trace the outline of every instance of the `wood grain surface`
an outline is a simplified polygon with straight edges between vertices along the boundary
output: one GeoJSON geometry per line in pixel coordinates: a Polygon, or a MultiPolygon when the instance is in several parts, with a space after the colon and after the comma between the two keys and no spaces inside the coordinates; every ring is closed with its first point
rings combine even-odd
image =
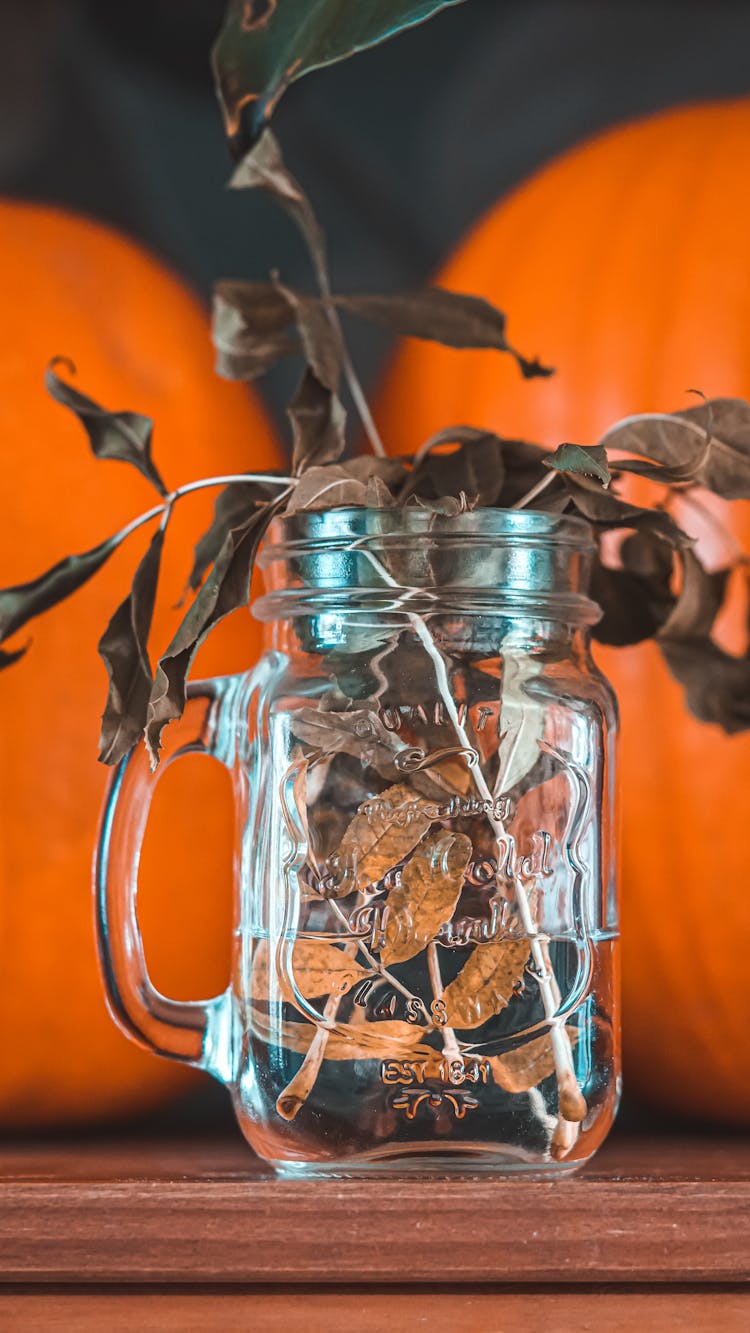
{"type": "Polygon", "coordinates": [[[743,1282],[750,1274],[750,1144],[741,1139],[679,1138],[630,1139],[616,1136],[578,1176],[548,1182],[485,1177],[420,1180],[292,1181],[270,1177],[239,1140],[17,1144],[0,1150],[0,1281],[22,1283],[149,1282],[160,1283],[442,1283],[743,1282]]]}
{"type": "Polygon", "coordinates": [[[699,1289],[689,1293],[655,1292],[533,1293],[454,1292],[342,1293],[185,1294],[0,1295],[0,1327],[36,1333],[127,1333],[154,1333],[167,1329],[188,1333],[233,1333],[241,1328],[266,1333],[288,1333],[291,1328],[308,1333],[413,1333],[421,1328],[432,1333],[454,1333],[458,1330],[487,1330],[492,1333],[555,1333],[590,1330],[618,1333],[671,1333],[672,1329],[690,1333],[745,1333],[750,1324],[750,1294],[731,1292],[704,1292],[699,1289]]]}

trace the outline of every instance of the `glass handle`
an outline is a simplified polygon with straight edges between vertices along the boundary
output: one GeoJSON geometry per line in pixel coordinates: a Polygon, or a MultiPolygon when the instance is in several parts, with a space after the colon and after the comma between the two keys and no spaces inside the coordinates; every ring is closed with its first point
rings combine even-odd
{"type": "Polygon", "coordinates": [[[114,770],[103,811],[94,868],[97,946],[108,1006],[117,1024],[140,1044],[161,1055],[195,1065],[225,1082],[232,1078],[231,1007],[229,991],[210,1000],[183,1002],[170,999],[157,992],[148,975],[136,909],[140,851],[156,783],[168,766],[187,753],[212,755],[230,767],[233,763],[237,693],[242,677],[225,677],[188,685],[188,702],[182,719],[170,725],[167,735],[171,751],[153,774],[145,747],[139,744],[114,770]]]}

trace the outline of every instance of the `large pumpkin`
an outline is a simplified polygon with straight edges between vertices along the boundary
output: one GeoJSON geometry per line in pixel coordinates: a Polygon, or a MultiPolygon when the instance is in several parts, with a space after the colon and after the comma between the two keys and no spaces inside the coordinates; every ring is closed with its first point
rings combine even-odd
{"type": "MultiPolygon", "coordinates": [[[[155,495],[135,471],[118,462],[96,462],[75,419],[48,399],[42,386],[45,362],[62,352],[78,365],[81,387],[109,407],[137,409],[155,417],[155,458],[169,486],[214,473],[279,464],[271,432],[258,403],[243,390],[214,378],[207,321],[193,297],[169,272],[132,242],[100,225],[44,207],[2,201],[0,208],[0,444],[3,480],[0,531],[0,584],[24,581],[67,553],[87,548],[154,503],[155,495]]],[[[0,676],[0,1126],[21,1127],[118,1117],[145,1109],[188,1086],[195,1074],[138,1050],[117,1030],[105,1010],[95,957],[90,884],[92,852],[106,772],[96,761],[98,723],[107,679],[96,652],[97,639],[124,593],[147,534],[142,533],[75,598],[31,627],[32,646],[24,660],[0,676]]],[[[154,981],[181,999],[216,992],[226,984],[229,949],[232,810],[227,777],[216,764],[195,759],[167,772],[157,799],[144,857],[143,924],[154,981]]],[[[208,641],[197,668],[205,674],[247,668],[258,654],[259,634],[247,613],[237,613],[208,641]]],[[[184,587],[192,540],[210,515],[214,493],[183,502],[164,561],[165,600],[173,606],[184,587]]],[[[156,626],[155,643],[164,642],[174,611],[156,626]]]]}
{"type": "MultiPolygon", "coordinates": [[[[681,408],[691,387],[712,395],[750,395],[750,173],[750,100],[682,108],[616,129],[570,152],[535,175],[480,221],[438,277],[445,286],[485,295],[506,310],[513,343],[552,362],[559,372],[550,381],[520,381],[513,365],[492,353],[464,354],[412,343],[400,350],[380,400],[378,418],[391,450],[410,449],[443,425],[465,422],[552,444],[568,439],[590,444],[614,420],[631,412],[681,408]]],[[[623,718],[621,761],[623,819],[622,858],[625,1068],[627,1088],[668,1109],[737,1123],[750,1122],[750,990],[746,983],[746,957],[750,942],[750,902],[745,841],[750,807],[750,736],[730,737],[691,718],[654,645],[598,654],[619,693],[623,718]]],[[[750,515],[745,504],[736,506],[730,522],[750,551],[750,515]]]]}

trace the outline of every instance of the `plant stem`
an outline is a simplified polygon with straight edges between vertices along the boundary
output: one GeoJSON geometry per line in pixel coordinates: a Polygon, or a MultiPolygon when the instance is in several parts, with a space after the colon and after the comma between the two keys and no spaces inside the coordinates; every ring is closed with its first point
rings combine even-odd
{"type": "MultiPolygon", "coordinates": [[[[344,997],[342,993],[334,993],[328,997],[322,1013],[322,1024],[317,1028],[309,1048],[299,1069],[279,1096],[276,1103],[277,1112],[284,1120],[292,1121],[306,1101],[315,1084],[323,1061],[330,1032],[330,1026],[335,1022],[341,1002],[344,997]]],[[[344,953],[351,959],[356,958],[357,946],[356,941],[352,941],[345,946],[344,953]]]]}
{"type": "MultiPolygon", "coordinates": [[[[548,1022],[557,1078],[560,1112],[559,1121],[567,1124],[582,1119],[587,1109],[576,1078],[571,1045],[565,1026],[557,1018],[559,1003],[556,999],[557,984],[535,921],[527,895],[522,885],[514,879],[517,908],[523,929],[529,940],[536,978],[546,1018],[548,1022]]],[[[465,748],[473,750],[469,737],[460,719],[451,691],[445,662],[423,618],[409,611],[408,618],[433,663],[441,699],[458,738],[465,748]]],[[[485,779],[477,756],[470,766],[472,775],[479,794],[488,804],[488,818],[498,843],[505,835],[504,824],[494,815],[492,793],[485,779]]],[[[576,1122],[567,1130],[558,1123],[558,1139],[553,1141],[553,1154],[556,1148],[562,1155],[568,1151],[578,1132],[576,1122]]],[[[390,587],[399,587],[397,583],[374,556],[361,545],[361,540],[356,545],[390,587]]]]}
{"type": "Polygon", "coordinates": [[[542,493],[547,489],[556,478],[558,474],[554,469],[550,469],[529,491],[510,507],[514,510],[520,510],[526,507],[542,493]]]}
{"type": "MultiPolygon", "coordinates": [[[[435,1001],[443,1000],[444,990],[437,952],[437,947],[434,941],[428,945],[427,951],[428,969],[435,1001]]],[[[443,1054],[447,1060],[461,1060],[461,1051],[453,1029],[449,1026],[442,1026],[440,1030],[443,1046],[443,1054]]]]}
{"type": "MultiPolygon", "coordinates": [[[[357,940],[358,949],[371,967],[403,996],[408,1000],[414,1000],[417,998],[398,979],[389,972],[387,968],[374,957],[362,940],[357,940]]],[[[345,914],[335,900],[331,899],[330,903],[341,922],[345,925],[346,929],[350,930],[349,924],[345,914]]]]}

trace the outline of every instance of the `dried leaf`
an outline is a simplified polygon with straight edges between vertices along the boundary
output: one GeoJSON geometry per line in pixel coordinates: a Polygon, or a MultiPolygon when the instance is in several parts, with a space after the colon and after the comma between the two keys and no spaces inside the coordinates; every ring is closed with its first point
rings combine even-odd
{"type": "Polygon", "coordinates": [[[687,548],[681,554],[683,582],[679,597],[667,620],[659,629],[664,637],[678,639],[703,639],[709,636],[717,615],[723,603],[731,570],[725,568],[714,572],[707,571],[694,551],[687,548]]]}
{"type": "Polygon", "coordinates": [[[252,135],[268,121],[288,84],[308,72],[336,62],[377,43],[403,29],[420,22],[460,0],[368,0],[368,4],[352,4],[350,0],[231,0],[212,54],[214,75],[228,135],[235,138],[239,135],[243,108],[252,107],[252,135]]]}
{"type": "Polygon", "coordinates": [[[411,292],[337,297],[336,304],[353,315],[379,325],[400,336],[437,342],[456,349],[492,349],[512,354],[524,377],[549,376],[552,370],[522,356],[509,344],[505,336],[506,318],[502,312],[483,298],[433,287],[411,292]]]}
{"type": "MultiPolygon", "coordinates": [[[[335,993],[343,996],[353,985],[370,975],[369,971],[333,944],[318,940],[296,939],[292,951],[291,970],[297,989],[308,1001],[335,993]]],[[[271,975],[269,968],[270,948],[267,940],[263,940],[253,956],[251,980],[251,999],[271,1002],[280,995],[288,1001],[294,1002],[294,988],[274,967],[271,975]]]]}
{"type": "Polygon", "coordinates": [[[609,487],[612,479],[608,464],[606,451],[601,445],[593,446],[581,446],[571,443],[563,443],[552,453],[543,459],[544,466],[550,469],[565,473],[580,474],[600,481],[605,488],[609,487]]]}
{"type": "Polygon", "coordinates": [[[375,508],[393,508],[396,504],[395,497],[383,479],[377,475],[373,475],[368,480],[366,484],[365,502],[368,507],[375,508]]]}
{"type": "Polygon", "coordinates": [[[404,962],[421,952],[433,939],[442,925],[451,920],[463,888],[465,874],[472,852],[472,842],[467,836],[438,829],[422,841],[403,870],[400,885],[389,893],[385,943],[381,952],[381,961],[386,966],[404,962]]]}
{"type": "MultiPolygon", "coordinates": [[[[501,1056],[490,1057],[489,1061],[495,1083],[509,1093],[518,1094],[531,1090],[555,1073],[555,1061],[550,1035],[547,1033],[501,1056]]],[[[572,1048],[578,1040],[578,1029],[569,1025],[566,1029],[572,1048]]]]}
{"type": "Polygon", "coordinates": [[[250,519],[229,531],[212,569],[158,664],[150,697],[146,727],[146,741],[154,768],[158,765],[162,734],[165,726],[182,715],[185,706],[187,677],[194,655],[207,634],[228,614],[239,607],[247,605],[254,559],[266,528],[280,504],[281,500],[260,505],[250,519]]]}
{"type": "Polygon", "coordinates": [[[315,491],[318,475],[325,465],[334,464],[345,448],[346,412],[337,394],[322,384],[309,367],[303,377],[288,410],[293,432],[293,472],[295,476],[314,473],[312,484],[309,480],[304,490],[298,486],[286,512],[304,508],[331,507],[337,504],[364,503],[364,499],[359,498],[364,489],[361,484],[350,481],[343,483],[343,490],[322,482],[324,498],[322,506],[315,503],[319,496],[315,491]],[[357,500],[335,498],[352,493],[352,487],[356,487],[357,500]]]}
{"type": "Polygon", "coordinates": [[[98,644],[98,651],[104,662],[109,678],[109,689],[101,726],[99,761],[108,765],[117,764],[136,744],[144,729],[152,684],[152,676],[148,653],[148,640],[151,628],[165,534],[165,525],[159,525],[134,575],[131,591],[115,612],[98,644]]]}
{"type": "Polygon", "coordinates": [[[273,283],[221,281],[214,286],[212,336],[216,352],[216,373],[230,380],[250,381],[264,374],[286,356],[299,350],[300,344],[294,326],[294,312],[283,292],[273,283]]]}
{"type": "MultiPolygon", "coordinates": [[[[339,1061],[388,1058],[400,1053],[429,1058],[435,1055],[433,1048],[423,1043],[424,1028],[398,1020],[384,1020],[358,1025],[339,1023],[328,1033],[324,1056],[326,1060],[339,1061]]],[[[248,1015],[248,1025],[253,1034],[265,1042],[301,1054],[306,1054],[320,1028],[312,1023],[279,1022],[263,1011],[253,1008],[248,1015]]]]}
{"type": "Polygon", "coordinates": [[[355,888],[362,891],[370,885],[379,883],[387,872],[408,857],[429,830],[431,824],[410,788],[401,783],[388,788],[366,805],[372,806],[369,813],[360,809],[349,826],[334,856],[329,859],[332,866],[346,871],[344,886],[347,893],[355,888]]]}
{"type": "Polygon", "coordinates": [[[118,547],[124,538],[122,533],[117,533],[96,547],[83,553],[65,558],[36,579],[28,583],[0,589],[0,644],[30,621],[69,597],[93,577],[118,547]]]}
{"type": "Polygon", "coordinates": [[[671,673],[685,689],[687,706],[699,720],[718,725],[730,736],[750,728],[750,658],[731,656],[710,639],[680,639],[660,635],[657,641],[671,673]]]}
{"type": "Polygon", "coordinates": [[[477,945],[458,975],[445,989],[443,998],[446,1005],[449,1025],[460,1030],[478,1027],[500,1012],[508,1005],[514,990],[521,981],[530,953],[530,944],[527,938],[509,938],[477,945]]]}
{"type": "Polygon", "coordinates": [[[672,414],[646,414],[630,417],[612,427],[600,441],[609,451],[616,450],[639,454],[662,465],[659,469],[621,461],[612,464],[619,470],[635,472],[669,484],[691,480],[727,499],[750,498],[750,405],[742,399],[712,399],[699,407],[672,414]]]}
{"type": "Polygon", "coordinates": [[[347,467],[339,464],[329,464],[325,466],[312,466],[305,471],[292,494],[286,507],[287,514],[309,509],[324,509],[351,506],[365,506],[367,501],[367,486],[365,482],[355,479],[347,467]]]}
{"type": "Polygon", "coordinates": [[[110,412],[60,378],[56,372],[56,366],[64,366],[70,375],[75,375],[77,369],[71,360],[58,356],[48,366],[45,376],[46,388],[54,400],[74,413],[86,431],[94,455],[100,459],[112,459],[130,463],[156,488],[160,495],[167,496],[167,489],[151,458],[151,450],[153,423],[149,418],[137,413],[126,411],[110,412]]]}
{"type": "Polygon", "coordinates": [[[252,516],[256,505],[269,498],[269,490],[260,482],[238,482],[227,485],[220,493],[216,501],[211,525],[196,544],[193,563],[188,586],[195,591],[199,587],[207,571],[217,558],[230,530],[248,521],[252,516]]]}
{"type": "Polygon", "coordinates": [[[277,204],[285,210],[299,229],[310,255],[321,292],[328,293],[330,288],[327,266],[325,237],[305,192],[286,167],[278,142],[270,130],[266,129],[237,167],[230,181],[230,188],[256,188],[270,194],[277,204]]]}
{"type": "Polygon", "coordinates": [[[581,475],[563,474],[562,480],[575,507],[583,517],[598,529],[630,529],[645,530],[661,538],[677,550],[693,544],[692,540],[665,510],[644,508],[633,505],[622,499],[612,490],[603,490],[600,485],[581,475]]]}
{"type": "Polygon", "coordinates": [[[534,704],[526,690],[527,683],[543,675],[543,667],[539,660],[531,654],[520,655],[509,653],[503,656],[500,733],[497,750],[499,765],[495,796],[507,794],[533,769],[540,756],[539,742],[543,734],[543,724],[539,706],[534,704]]]}
{"type": "MultiPolygon", "coordinates": [[[[613,569],[596,560],[593,565],[590,586],[590,596],[602,610],[602,617],[592,628],[592,635],[596,641],[606,644],[622,646],[638,643],[654,636],[666,622],[676,601],[671,592],[669,576],[640,574],[627,569],[613,569]]],[[[669,553],[665,543],[660,543],[665,549],[669,553]]]]}

